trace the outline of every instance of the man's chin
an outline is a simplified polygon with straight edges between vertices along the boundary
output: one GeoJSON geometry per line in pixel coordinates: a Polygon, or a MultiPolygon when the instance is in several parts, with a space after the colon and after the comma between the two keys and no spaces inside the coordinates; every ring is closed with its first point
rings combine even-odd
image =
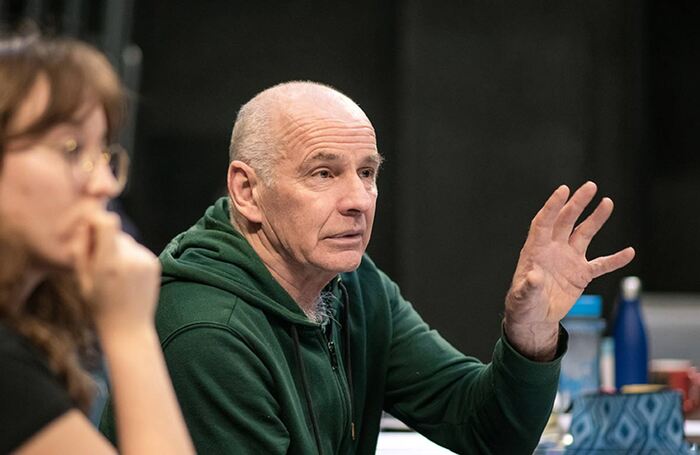
{"type": "Polygon", "coordinates": [[[360,265],[363,255],[362,253],[353,253],[345,252],[347,253],[337,254],[332,261],[327,261],[322,268],[327,271],[335,274],[351,272],[355,271],[360,265]]]}

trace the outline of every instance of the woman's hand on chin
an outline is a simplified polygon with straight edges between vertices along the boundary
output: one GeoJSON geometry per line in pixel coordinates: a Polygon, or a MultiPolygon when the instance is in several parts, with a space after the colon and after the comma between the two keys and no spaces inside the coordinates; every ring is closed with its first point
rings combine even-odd
{"type": "Polygon", "coordinates": [[[77,230],[74,252],[76,273],[83,295],[92,305],[96,327],[100,336],[153,327],[153,319],[160,283],[160,265],[155,255],[121,230],[121,224],[118,216],[112,212],[93,212],[77,230]]]}

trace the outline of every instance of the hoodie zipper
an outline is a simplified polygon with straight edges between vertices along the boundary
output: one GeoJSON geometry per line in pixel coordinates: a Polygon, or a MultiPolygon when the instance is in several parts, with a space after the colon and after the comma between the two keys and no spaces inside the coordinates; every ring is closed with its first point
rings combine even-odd
{"type": "Polygon", "coordinates": [[[327,344],[330,356],[331,365],[333,372],[337,371],[338,367],[338,362],[336,350],[334,341],[332,340],[327,342],[327,344]]]}
{"type": "Polygon", "coordinates": [[[348,385],[343,371],[342,370],[338,359],[337,348],[334,340],[328,340],[326,336],[321,329],[320,334],[325,343],[329,358],[329,362],[335,378],[341,400],[343,401],[345,428],[350,428],[349,432],[352,440],[354,440],[354,430],[352,427],[352,420],[351,411],[352,413],[351,399],[348,385]]]}

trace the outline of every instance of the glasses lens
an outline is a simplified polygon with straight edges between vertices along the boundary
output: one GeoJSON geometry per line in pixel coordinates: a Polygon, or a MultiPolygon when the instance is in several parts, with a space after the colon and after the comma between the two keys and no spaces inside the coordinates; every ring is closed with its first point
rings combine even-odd
{"type": "Polygon", "coordinates": [[[120,192],[124,188],[129,171],[129,156],[121,145],[113,144],[109,147],[110,153],[109,167],[118,183],[120,192]]]}
{"type": "Polygon", "coordinates": [[[117,144],[113,144],[108,147],[106,153],[110,170],[118,184],[120,192],[123,189],[126,183],[128,175],[129,159],[126,150],[117,144]]]}

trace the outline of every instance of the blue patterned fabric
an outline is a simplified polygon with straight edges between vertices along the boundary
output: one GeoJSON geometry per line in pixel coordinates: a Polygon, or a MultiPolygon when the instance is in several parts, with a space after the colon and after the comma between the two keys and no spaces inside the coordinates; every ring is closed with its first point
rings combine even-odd
{"type": "Polygon", "coordinates": [[[631,394],[601,394],[587,395],[577,398],[574,402],[570,432],[573,437],[573,442],[566,451],[567,455],[600,454],[612,455],[621,454],[677,454],[688,453],[689,447],[684,438],[684,421],[681,404],[681,396],[678,392],[669,390],[651,393],[631,394]]]}

